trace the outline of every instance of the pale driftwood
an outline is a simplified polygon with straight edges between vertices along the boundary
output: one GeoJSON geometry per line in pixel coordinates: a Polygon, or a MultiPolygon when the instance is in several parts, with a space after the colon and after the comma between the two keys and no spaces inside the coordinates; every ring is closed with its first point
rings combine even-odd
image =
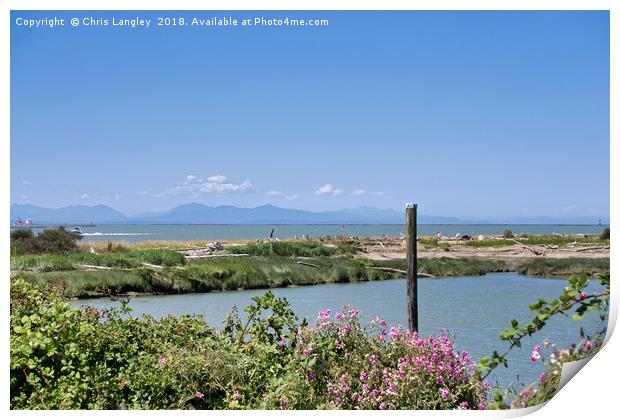
{"type": "Polygon", "coordinates": [[[154,268],[163,269],[164,267],[160,265],[151,264],[149,263],[144,262],[141,264],[147,267],[154,268]]]}
{"type": "Polygon", "coordinates": [[[308,262],[298,261],[296,263],[301,265],[308,266],[316,268],[321,268],[318,265],[309,263],[308,262]]]}
{"type": "Polygon", "coordinates": [[[595,246],[597,247],[579,248],[572,250],[574,252],[580,252],[593,250],[610,249],[610,247],[608,246],[595,246]]]}
{"type": "MultiPolygon", "coordinates": [[[[371,266],[373,267],[368,267],[368,269],[372,269],[384,271],[393,272],[401,274],[407,274],[407,271],[388,267],[381,267],[371,266]]],[[[420,277],[434,278],[436,277],[430,274],[418,272],[417,274],[419,278],[420,277]]]]}
{"type": "Polygon", "coordinates": [[[113,267],[99,266],[92,265],[78,264],[79,267],[83,267],[89,269],[109,270],[115,269],[113,267]]]}
{"type": "Polygon", "coordinates": [[[378,242],[381,247],[384,248],[385,248],[384,244],[382,242],[378,242]]]}
{"type": "Polygon", "coordinates": [[[512,241],[523,248],[528,250],[538,256],[543,255],[543,253],[518,241],[514,239],[511,239],[511,241],[512,241]]]}
{"type": "Polygon", "coordinates": [[[207,258],[228,257],[241,257],[250,256],[250,254],[209,254],[205,255],[187,256],[184,257],[187,259],[196,259],[207,258]]]}

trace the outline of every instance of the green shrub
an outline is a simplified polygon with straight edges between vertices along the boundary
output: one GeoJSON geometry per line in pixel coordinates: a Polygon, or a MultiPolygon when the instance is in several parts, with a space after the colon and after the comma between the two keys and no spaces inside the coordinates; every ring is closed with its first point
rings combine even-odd
{"type": "Polygon", "coordinates": [[[599,238],[602,240],[610,240],[610,228],[608,227],[607,229],[606,227],[600,235],[599,238]]]}
{"type": "Polygon", "coordinates": [[[11,247],[12,255],[39,254],[67,254],[76,252],[78,248],[77,243],[81,238],[80,234],[69,232],[62,226],[54,229],[45,229],[36,236],[34,236],[31,230],[19,229],[11,232],[11,247]]]}
{"type": "Polygon", "coordinates": [[[315,328],[309,328],[304,320],[300,323],[285,299],[279,299],[270,292],[254,298],[242,320],[235,309],[227,319],[224,330],[220,332],[206,325],[200,316],[166,317],[158,320],[147,316],[140,318],[126,316],[129,309],[124,300],[121,309],[101,311],[91,307],[73,309],[53,290],[44,290],[17,278],[11,284],[10,405],[12,409],[213,409],[231,408],[268,409],[358,408],[447,409],[462,407],[484,408],[487,387],[472,376],[471,363],[465,354],[458,354],[446,336],[422,338],[397,328],[392,330],[388,340],[382,328],[363,329],[357,318],[359,311],[347,307],[333,319],[328,311],[321,312],[315,328]],[[421,370],[414,360],[430,366],[432,374],[421,370]]]}

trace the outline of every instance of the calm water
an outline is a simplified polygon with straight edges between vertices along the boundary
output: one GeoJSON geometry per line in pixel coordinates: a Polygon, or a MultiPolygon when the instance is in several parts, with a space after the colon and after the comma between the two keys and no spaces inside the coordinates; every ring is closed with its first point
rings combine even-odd
{"type": "MultiPolygon", "coordinates": [[[[83,241],[107,241],[114,240],[130,242],[137,242],[151,240],[175,240],[179,241],[208,240],[261,239],[266,238],[274,225],[122,225],[100,225],[93,227],[80,227],[81,231],[84,232],[83,241]]],[[[418,235],[433,235],[440,231],[447,236],[451,236],[457,233],[475,235],[481,234],[486,235],[502,234],[507,228],[516,234],[521,232],[533,234],[555,233],[600,233],[607,226],[587,225],[418,225],[418,235]]],[[[282,238],[294,238],[295,236],[308,235],[312,237],[331,235],[358,236],[362,237],[369,236],[398,235],[404,231],[404,225],[275,225],[275,236],[282,238]]],[[[34,228],[35,233],[42,229],[34,228]]]]}
{"type": "MultiPolygon", "coordinates": [[[[498,273],[485,276],[419,280],[419,302],[420,332],[424,335],[437,335],[443,328],[455,337],[457,349],[469,351],[475,360],[507,347],[498,338],[499,333],[509,327],[511,319],[517,319],[522,324],[531,320],[528,305],[539,298],[553,298],[560,294],[565,284],[564,280],[527,277],[513,273],[498,273]]],[[[324,285],[307,287],[274,289],[276,295],[287,298],[295,312],[300,318],[305,317],[312,324],[319,311],[328,308],[336,310],[346,303],[362,310],[362,321],[366,323],[377,314],[392,325],[407,325],[406,292],[406,280],[389,280],[372,282],[324,285]]],[[[138,297],[131,300],[129,306],[133,308],[135,315],[148,314],[159,317],[171,314],[184,314],[195,313],[204,314],[209,324],[219,328],[234,304],[241,309],[249,303],[251,297],[264,293],[264,290],[234,292],[138,297]]],[[[523,349],[515,349],[509,359],[509,368],[500,368],[491,382],[497,381],[506,386],[519,375],[521,381],[527,383],[536,381],[543,365],[532,363],[529,358],[533,347],[547,338],[553,343],[565,345],[578,341],[579,327],[583,325],[586,331],[592,331],[600,325],[600,320],[592,313],[579,322],[561,317],[550,321],[540,333],[525,340],[523,349]]],[[[108,307],[117,304],[106,299],[72,301],[75,306],[86,304],[98,307],[108,307]]]]}

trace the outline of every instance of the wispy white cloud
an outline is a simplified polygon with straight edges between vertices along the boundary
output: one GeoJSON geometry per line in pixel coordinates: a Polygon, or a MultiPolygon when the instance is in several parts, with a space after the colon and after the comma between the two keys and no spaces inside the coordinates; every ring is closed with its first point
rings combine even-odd
{"type": "Polygon", "coordinates": [[[29,196],[25,195],[20,195],[19,198],[23,200],[25,200],[29,198],[29,196]]]}
{"type": "Polygon", "coordinates": [[[136,194],[141,195],[148,195],[150,192],[147,190],[143,190],[141,191],[137,191],[136,194]]]}
{"type": "Polygon", "coordinates": [[[299,198],[301,196],[297,194],[291,194],[293,195],[289,195],[285,197],[288,200],[295,200],[299,198]]]}
{"type": "Polygon", "coordinates": [[[281,198],[283,197],[283,193],[280,191],[274,190],[270,190],[272,191],[268,191],[265,193],[271,197],[276,198],[281,198]]]}
{"type": "Polygon", "coordinates": [[[357,196],[384,196],[383,192],[375,191],[368,191],[364,189],[357,189],[352,192],[352,195],[357,196]]]}
{"type": "Polygon", "coordinates": [[[184,181],[179,183],[173,187],[161,192],[153,194],[153,197],[160,198],[171,196],[177,196],[181,195],[196,196],[203,193],[232,193],[251,192],[253,184],[250,180],[246,180],[240,183],[227,182],[228,178],[223,175],[215,175],[204,178],[193,175],[187,175],[184,181]]]}
{"type": "Polygon", "coordinates": [[[333,196],[341,195],[343,192],[343,190],[339,188],[334,187],[332,184],[325,184],[317,189],[314,193],[315,195],[322,196],[326,195],[333,196]]]}
{"type": "Polygon", "coordinates": [[[82,195],[81,193],[80,199],[83,200],[89,200],[91,199],[90,195],[86,194],[88,193],[83,193],[82,195]]]}
{"type": "Polygon", "coordinates": [[[27,186],[31,186],[34,184],[30,181],[26,180],[22,180],[21,183],[23,185],[27,186]]]}
{"type": "Polygon", "coordinates": [[[227,177],[223,175],[214,175],[216,176],[211,176],[207,178],[208,183],[209,182],[216,183],[225,183],[223,182],[227,181],[227,177]]]}
{"type": "Polygon", "coordinates": [[[572,204],[565,206],[561,208],[561,211],[565,213],[573,212],[573,211],[577,209],[577,206],[575,204],[572,204]]]}

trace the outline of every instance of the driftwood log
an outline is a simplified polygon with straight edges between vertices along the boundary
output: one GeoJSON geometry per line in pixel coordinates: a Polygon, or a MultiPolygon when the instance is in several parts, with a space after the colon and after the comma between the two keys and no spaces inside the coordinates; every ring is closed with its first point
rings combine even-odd
{"type": "Polygon", "coordinates": [[[318,265],[306,262],[301,261],[297,261],[296,263],[302,265],[317,268],[321,268],[318,265]]]}
{"type": "MultiPolygon", "coordinates": [[[[371,266],[373,267],[368,267],[368,269],[372,269],[384,271],[393,272],[401,274],[407,274],[407,271],[394,268],[386,267],[381,267],[371,266]]],[[[420,277],[434,278],[436,277],[430,274],[418,272],[417,275],[420,277]]]]}
{"type": "Polygon", "coordinates": [[[528,250],[538,256],[543,255],[543,253],[537,250],[518,241],[514,239],[511,239],[511,242],[512,241],[523,248],[528,250]]]}
{"type": "Polygon", "coordinates": [[[185,256],[186,259],[195,259],[208,258],[229,257],[243,257],[251,255],[249,254],[206,254],[208,255],[203,255],[185,256]]]}
{"type": "Polygon", "coordinates": [[[579,252],[595,250],[608,249],[610,249],[610,246],[595,246],[597,247],[580,248],[574,249],[573,252],[579,252]]]}

